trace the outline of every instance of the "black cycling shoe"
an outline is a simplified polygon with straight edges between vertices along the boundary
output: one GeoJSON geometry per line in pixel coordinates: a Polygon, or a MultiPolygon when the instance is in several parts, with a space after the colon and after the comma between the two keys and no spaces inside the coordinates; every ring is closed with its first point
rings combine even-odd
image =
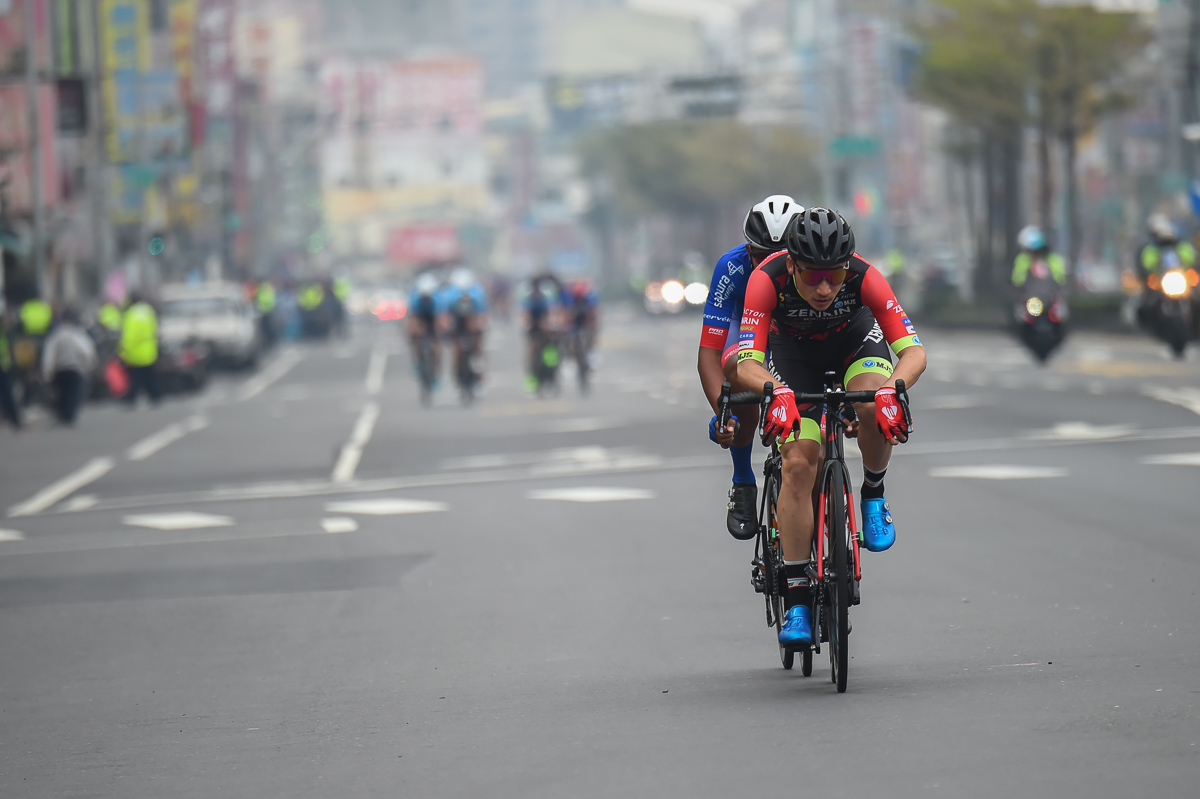
{"type": "Polygon", "coordinates": [[[740,540],[748,540],[754,538],[757,533],[757,489],[755,484],[740,484],[734,483],[729,492],[729,497],[727,519],[727,529],[734,538],[740,540]]]}

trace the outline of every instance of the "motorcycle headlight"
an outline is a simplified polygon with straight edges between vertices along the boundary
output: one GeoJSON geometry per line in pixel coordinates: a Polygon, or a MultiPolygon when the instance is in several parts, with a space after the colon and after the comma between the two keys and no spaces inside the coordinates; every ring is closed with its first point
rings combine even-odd
{"type": "Polygon", "coordinates": [[[1027,300],[1025,305],[1025,309],[1030,316],[1037,317],[1041,316],[1045,309],[1044,304],[1040,298],[1032,297],[1027,300]]]}
{"type": "Polygon", "coordinates": [[[1161,284],[1163,293],[1167,296],[1173,298],[1182,296],[1187,292],[1188,286],[1187,278],[1182,271],[1176,270],[1172,270],[1163,275],[1161,284]]]}

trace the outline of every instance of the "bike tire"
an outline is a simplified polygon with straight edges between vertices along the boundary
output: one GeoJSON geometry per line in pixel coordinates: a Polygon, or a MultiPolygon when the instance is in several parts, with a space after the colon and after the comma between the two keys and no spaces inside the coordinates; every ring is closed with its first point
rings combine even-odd
{"type": "Polygon", "coordinates": [[[767,476],[764,488],[765,498],[763,516],[759,525],[764,577],[764,596],[766,604],[766,614],[768,625],[773,626],[777,635],[782,627],[783,606],[781,586],[782,568],[776,541],[771,538],[771,530],[776,528],[775,515],[779,493],[780,478],[776,472],[767,476]]]}
{"type": "Polygon", "coordinates": [[[844,470],[836,467],[831,469],[826,489],[827,529],[832,575],[827,571],[828,592],[830,619],[830,645],[831,681],[836,685],[838,693],[843,693],[847,690],[848,672],[848,659],[849,609],[851,597],[848,529],[844,470]]]}
{"type": "Polygon", "coordinates": [[[813,668],[813,651],[810,649],[803,652],[802,659],[801,672],[802,676],[807,677],[811,676],[813,668]]]}

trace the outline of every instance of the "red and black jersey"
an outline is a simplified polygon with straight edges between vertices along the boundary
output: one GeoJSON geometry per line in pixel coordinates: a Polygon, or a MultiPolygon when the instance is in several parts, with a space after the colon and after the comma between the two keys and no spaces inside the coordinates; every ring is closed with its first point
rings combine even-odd
{"type": "Polygon", "coordinates": [[[898,302],[892,289],[882,274],[857,254],[848,263],[849,273],[829,309],[817,310],[801,297],[786,267],[787,252],[780,252],[766,259],[751,276],[746,290],[739,344],[739,361],[751,358],[764,363],[770,333],[802,339],[821,339],[865,315],[873,316],[877,320],[892,351],[897,354],[906,347],[922,345],[912,323],[898,302]]]}

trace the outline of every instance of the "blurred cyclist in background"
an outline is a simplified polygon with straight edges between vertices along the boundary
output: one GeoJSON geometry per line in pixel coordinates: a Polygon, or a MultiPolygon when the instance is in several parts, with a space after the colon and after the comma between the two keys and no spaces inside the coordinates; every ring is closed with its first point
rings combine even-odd
{"type": "Polygon", "coordinates": [[[586,392],[592,364],[591,354],[594,346],[598,323],[598,297],[589,279],[582,278],[575,281],[570,287],[566,309],[568,320],[571,350],[577,364],[580,389],[586,392]]]}
{"type": "Polygon", "coordinates": [[[452,341],[456,375],[465,390],[470,390],[482,376],[482,341],[486,325],[487,300],[486,291],[469,269],[460,268],[453,271],[449,282],[443,290],[441,303],[447,314],[445,329],[452,341]]]}
{"type": "Polygon", "coordinates": [[[438,323],[442,308],[439,296],[439,281],[432,273],[426,272],[418,276],[410,293],[408,304],[407,325],[414,366],[420,378],[431,388],[440,372],[440,347],[438,334],[438,323]]]}
{"type": "MultiPolygon", "coordinates": [[[[728,380],[735,385],[734,392],[742,390],[737,380],[736,358],[746,287],[752,272],[768,256],[785,248],[784,236],[789,222],[805,209],[787,195],[773,195],[752,207],[745,218],[743,231],[746,241],[721,256],[714,270],[705,309],[697,363],[703,389],[710,404],[716,413],[723,381],[728,380]]],[[[727,530],[736,538],[742,540],[753,538],[757,531],[757,502],[756,479],[752,461],[753,445],[759,412],[753,405],[739,408],[725,430],[716,430],[718,418],[715,414],[709,423],[709,438],[730,451],[734,466],[733,481],[727,506],[727,530]]]]}
{"type": "Polygon", "coordinates": [[[544,370],[539,367],[539,361],[551,357],[554,363],[544,365],[552,371],[557,369],[558,350],[554,347],[563,328],[562,318],[565,292],[559,280],[551,273],[542,273],[531,278],[521,298],[523,321],[527,336],[526,361],[527,365],[526,386],[529,391],[537,390],[540,382],[538,377],[544,370]]]}

